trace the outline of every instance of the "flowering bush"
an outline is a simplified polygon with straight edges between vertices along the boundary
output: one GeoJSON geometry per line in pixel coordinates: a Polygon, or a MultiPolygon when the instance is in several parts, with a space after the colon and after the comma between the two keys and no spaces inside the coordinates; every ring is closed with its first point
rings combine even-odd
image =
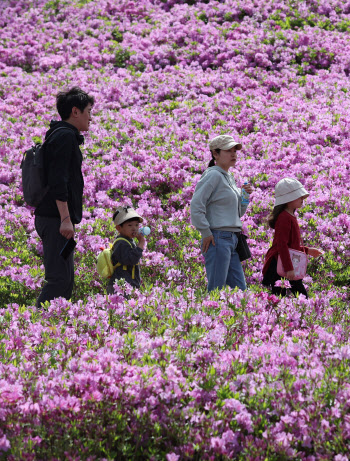
{"type": "Polygon", "coordinates": [[[27,1],[2,0],[0,15],[0,338],[0,455],[5,459],[36,459],[265,460],[348,460],[349,446],[349,261],[350,257],[349,178],[349,51],[350,5],[344,0],[293,2],[219,0],[198,1],[150,0],[43,0],[27,1]],[[57,91],[77,84],[96,97],[90,133],[85,136],[83,172],[85,180],[83,222],[77,227],[76,286],[72,301],[57,299],[40,312],[33,307],[43,280],[42,247],[34,228],[33,210],[23,202],[19,165],[24,151],[43,137],[50,120],[56,117],[55,98],[57,91]],[[247,177],[255,188],[244,224],[253,256],[244,266],[249,289],[245,293],[225,291],[208,296],[198,234],[190,224],[189,204],[197,181],[209,162],[208,139],[225,132],[233,135],[244,145],[234,174],[240,186],[247,177]],[[263,259],[273,236],[263,222],[272,206],[275,182],[286,176],[297,177],[311,194],[298,217],[305,245],[321,247],[326,253],[319,261],[311,260],[306,279],[311,299],[277,299],[260,286],[263,259]],[[98,278],[94,264],[100,247],[113,239],[112,213],[118,204],[135,205],[152,230],[142,262],[143,288],[124,299],[122,286],[115,296],[106,297],[104,283],[98,278]]]}

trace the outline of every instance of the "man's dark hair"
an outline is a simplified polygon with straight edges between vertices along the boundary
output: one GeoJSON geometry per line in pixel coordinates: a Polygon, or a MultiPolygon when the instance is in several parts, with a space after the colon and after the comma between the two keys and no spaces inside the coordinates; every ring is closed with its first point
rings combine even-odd
{"type": "Polygon", "coordinates": [[[73,107],[77,107],[82,113],[89,103],[93,106],[94,102],[94,97],[89,95],[78,87],[74,87],[69,90],[64,92],[59,92],[56,97],[56,104],[57,110],[62,120],[67,120],[70,116],[72,112],[73,107]]]}

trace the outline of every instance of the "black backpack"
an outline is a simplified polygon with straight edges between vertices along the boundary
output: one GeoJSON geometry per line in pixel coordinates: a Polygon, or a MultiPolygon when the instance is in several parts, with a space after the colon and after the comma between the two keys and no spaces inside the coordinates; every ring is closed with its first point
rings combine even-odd
{"type": "Polygon", "coordinates": [[[45,144],[54,133],[61,129],[70,129],[67,127],[59,127],[54,130],[42,144],[39,143],[27,150],[24,154],[21,162],[22,176],[22,182],[23,196],[26,203],[30,206],[37,207],[45,196],[49,189],[47,182],[44,166],[44,156],[45,144]]]}

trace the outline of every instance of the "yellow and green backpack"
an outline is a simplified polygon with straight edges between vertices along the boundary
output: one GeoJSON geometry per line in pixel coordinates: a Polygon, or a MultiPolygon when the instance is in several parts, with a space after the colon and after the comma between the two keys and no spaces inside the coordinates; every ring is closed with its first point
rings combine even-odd
{"type": "MultiPolygon", "coordinates": [[[[97,271],[99,275],[103,278],[110,278],[116,268],[122,265],[119,261],[116,265],[112,265],[112,255],[113,251],[112,250],[117,241],[126,241],[132,248],[132,245],[130,241],[122,237],[118,237],[112,244],[110,244],[109,248],[105,249],[101,248],[102,251],[99,254],[97,258],[97,271]]],[[[136,278],[135,277],[135,266],[132,267],[132,279],[136,278]]],[[[123,264],[123,270],[127,270],[127,266],[123,264]]]]}

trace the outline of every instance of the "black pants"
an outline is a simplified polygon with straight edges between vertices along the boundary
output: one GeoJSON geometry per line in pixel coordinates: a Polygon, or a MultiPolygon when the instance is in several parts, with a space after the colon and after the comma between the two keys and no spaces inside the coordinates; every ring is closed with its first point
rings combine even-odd
{"type": "Polygon", "coordinates": [[[63,297],[67,299],[71,298],[74,282],[74,252],[72,252],[66,260],[60,255],[60,252],[67,241],[59,232],[60,224],[60,219],[47,217],[35,216],[35,228],[43,243],[45,275],[46,282],[37,300],[37,307],[40,307],[40,304],[58,297],[63,297]]]}
{"type": "MultiPolygon", "coordinates": [[[[277,272],[277,259],[273,258],[267,271],[263,278],[262,284],[270,289],[274,295],[279,296],[286,296],[287,292],[286,288],[276,287],[275,285],[276,281],[281,280],[281,276],[277,272]]],[[[304,295],[308,298],[307,292],[303,284],[302,279],[298,280],[289,280],[291,287],[290,289],[295,297],[298,293],[304,295]]]]}

